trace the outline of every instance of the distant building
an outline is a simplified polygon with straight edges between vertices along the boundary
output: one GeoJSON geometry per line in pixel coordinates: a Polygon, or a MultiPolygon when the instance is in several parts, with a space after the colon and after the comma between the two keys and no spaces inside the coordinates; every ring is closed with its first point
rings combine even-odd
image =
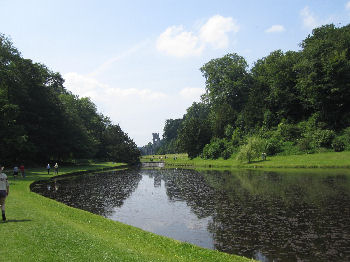
{"type": "Polygon", "coordinates": [[[160,133],[152,133],[153,139],[152,138],[153,143],[150,142],[146,145],[140,148],[141,154],[144,155],[152,155],[156,153],[158,148],[161,146],[161,140],[159,134],[160,133]]]}
{"type": "Polygon", "coordinates": [[[159,133],[152,133],[153,139],[153,145],[156,146],[160,143],[160,140],[159,133]]]}

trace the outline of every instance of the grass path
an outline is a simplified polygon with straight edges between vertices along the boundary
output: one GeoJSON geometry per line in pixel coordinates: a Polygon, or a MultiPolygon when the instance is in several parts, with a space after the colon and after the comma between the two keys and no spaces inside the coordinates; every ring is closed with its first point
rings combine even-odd
{"type": "MultiPolygon", "coordinates": [[[[26,171],[27,177],[13,180],[10,171],[5,169],[10,181],[10,194],[7,200],[7,215],[8,221],[4,223],[0,222],[0,235],[2,240],[0,246],[0,261],[137,261],[224,261],[252,261],[245,258],[198,247],[154,234],[77,209],[72,208],[55,201],[30,192],[29,187],[32,182],[36,180],[49,178],[44,168],[40,169],[30,169],[26,171]]],[[[80,167],[62,168],[59,173],[83,171],[112,166],[111,162],[80,167]]]]}
{"type": "MultiPolygon", "coordinates": [[[[189,159],[186,154],[168,154],[166,160],[163,155],[161,156],[155,156],[153,161],[165,161],[166,165],[170,167],[173,166],[181,166],[201,168],[215,167],[216,168],[350,168],[350,151],[343,152],[330,152],[300,155],[278,156],[267,157],[266,161],[257,160],[250,163],[242,163],[233,158],[225,160],[221,158],[214,160],[208,160],[199,158],[189,159]],[[176,161],[174,158],[176,155],[176,161]]],[[[152,156],[143,156],[141,161],[149,161],[154,157],[152,156]]]]}

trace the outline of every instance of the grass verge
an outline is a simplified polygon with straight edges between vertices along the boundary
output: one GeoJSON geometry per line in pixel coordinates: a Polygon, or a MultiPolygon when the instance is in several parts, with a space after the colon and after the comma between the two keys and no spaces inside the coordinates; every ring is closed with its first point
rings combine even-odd
{"type": "MultiPolygon", "coordinates": [[[[151,233],[80,210],[69,207],[63,204],[29,191],[29,187],[32,182],[37,180],[46,179],[50,177],[44,168],[40,169],[26,169],[26,177],[13,180],[9,170],[5,171],[8,175],[10,182],[10,194],[6,203],[7,223],[0,222],[0,234],[2,239],[0,247],[0,261],[243,261],[252,261],[245,258],[202,248],[174,240],[151,233]]],[[[76,167],[65,167],[60,169],[60,174],[111,167],[113,163],[102,163],[76,167]]]]}
{"type": "Polygon", "coordinates": [[[151,160],[156,161],[165,161],[166,166],[179,166],[201,168],[199,167],[232,168],[350,168],[350,151],[345,151],[343,152],[330,152],[300,155],[278,156],[267,157],[267,161],[253,161],[250,163],[242,163],[235,159],[229,159],[225,160],[221,158],[214,160],[208,160],[200,158],[189,159],[186,154],[172,154],[166,155],[144,156],[140,159],[143,163],[151,160]]]}

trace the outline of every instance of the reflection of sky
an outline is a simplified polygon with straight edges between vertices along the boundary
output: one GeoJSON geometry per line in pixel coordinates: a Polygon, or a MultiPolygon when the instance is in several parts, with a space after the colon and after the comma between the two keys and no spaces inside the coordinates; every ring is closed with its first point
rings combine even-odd
{"type": "Polygon", "coordinates": [[[123,205],[120,208],[116,207],[109,218],[161,235],[188,242],[207,248],[214,248],[212,236],[207,229],[208,224],[212,217],[198,219],[185,202],[175,201],[169,201],[166,192],[164,182],[155,181],[156,177],[152,178],[144,174],[137,188],[129,198],[125,200],[123,205]]]}

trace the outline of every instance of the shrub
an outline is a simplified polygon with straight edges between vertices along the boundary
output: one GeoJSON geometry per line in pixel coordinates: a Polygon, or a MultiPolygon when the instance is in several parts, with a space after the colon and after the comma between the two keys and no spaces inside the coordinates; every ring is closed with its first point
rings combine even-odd
{"type": "Polygon", "coordinates": [[[299,139],[297,142],[297,146],[299,149],[300,150],[306,152],[311,150],[312,149],[311,142],[312,142],[310,137],[306,137],[299,139]]]}
{"type": "Polygon", "coordinates": [[[285,142],[283,142],[281,146],[281,153],[277,154],[280,155],[296,155],[302,153],[298,146],[293,142],[289,141],[285,142]]]}
{"type": "Polygon", "coordinates": [[[336,152],[340,152],[345,150],[345,143],[343,141],[342,137],[336,137],[333,139],[332,146],[333,150],[336,152]]]}
{"type": "Polygon", "coordinates": [[[295,141],[301,137],[301,131],[299,127],[297,125],[289,124],[281,122],[278,126],[277,131],[283,140],[288,141],[295,141]]]}
{"type": "Polygon", "coordinates": [[[224,139],[213,139],[210,144],[205,145],[205,146],[202,153],[203,158],[208,159],[216,159],[220,157],[222,153],[226,148],[226,144],[224,139]]]}
{"type": "Polygon", "coordinates": [[[242,144],[243,138],[243,132],[238,128],[236,128],[233,132],[231,139],[231,142],[233,146],[237,147],[242,144]]]}
{"type": "Polygon", "coordinates": [[[237,161],[238,160],[242,162],[246,161],[250,164],[251,160],[259,158],[261,155],[265,150],[266,146],[266,142],[265,140],[258,137],[251,137],[249,138],[248,139],[247,144],[242,145],[239,150],[237,157],[237,161]]]}
{"type": "Polygon", "coordinates": [[[342,142],[343,141],[345,148],[345,150],[350,150],[350,127],[347,127],[347,128],[343,130],[341,137],[342,142]]]}
{"type": "Polygon", "coordinates": [[[282,151],[282,144],[281,140],[276,137],[272,137],[272,138],[266,140],[266,145],[265,150],[268,156],[269,155],[274,155],[282,151]]]}
{"type": "Polygon", "coordinates": [[[223,158],[224,159],[229,159],[232,155],[234,152],[233,148],[231,147],[226,148],[224,151],[223,151],[221,155],[223,158]]]}
{"type": "Polygon", "coordinates": [[[332,130],[324,129],[317,129],[311,133],[311,140],[312,140],[311,144],[313,148],[319,148],[321,147],[330,148],[333,140],[335,136],[335,132],[332,130]]]}

